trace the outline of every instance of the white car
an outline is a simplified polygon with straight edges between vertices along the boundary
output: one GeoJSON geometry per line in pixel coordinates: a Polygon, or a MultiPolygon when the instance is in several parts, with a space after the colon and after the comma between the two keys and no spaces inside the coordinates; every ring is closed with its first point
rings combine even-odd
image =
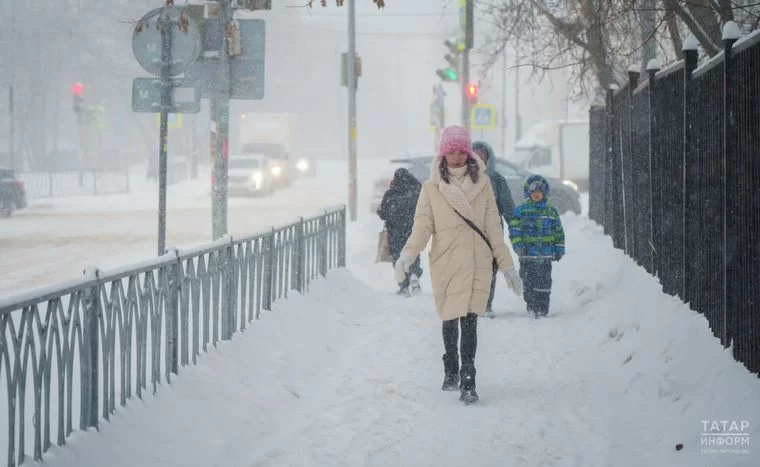
{"type": "Polygon", "coordinates": [[[272,171],[268,159],[262,154],[236,154],[229,156],[228,163],[228,188],[230,193],[265,195],[271,194],[274,190],[274,181],[272,171]]]}

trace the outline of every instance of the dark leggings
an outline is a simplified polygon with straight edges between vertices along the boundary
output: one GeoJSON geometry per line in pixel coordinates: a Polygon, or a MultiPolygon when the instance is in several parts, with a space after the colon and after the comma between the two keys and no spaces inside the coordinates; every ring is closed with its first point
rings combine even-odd
{"type": "Polygon", "coordinates": [[[442,327],[442,331],[446,355],[454,357],[458,352],[459,329],[461,324],[461,362],[463,365],[468,364],[474,364],[477,347],[477,323],[478,315],[474,313],[470,313],[465,317],[451,320],[443,321],[442,327]]]}

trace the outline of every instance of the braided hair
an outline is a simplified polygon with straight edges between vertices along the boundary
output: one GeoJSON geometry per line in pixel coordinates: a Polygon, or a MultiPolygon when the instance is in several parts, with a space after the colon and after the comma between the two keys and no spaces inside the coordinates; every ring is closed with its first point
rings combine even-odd
{"type": "MultiPolygon", "coordinates": [[[[468,157],[466,161],[467,173],[470,177],[473,183],[477,183],[480,175],[479,171],[479,167],[477,162],[473,157],[468,157]]],[[[450,179],[449,175],[448,164],[446,158],[442,157],[439,164],[439,172],[442,180],[446,183],[450,183],[450,179]]]]}

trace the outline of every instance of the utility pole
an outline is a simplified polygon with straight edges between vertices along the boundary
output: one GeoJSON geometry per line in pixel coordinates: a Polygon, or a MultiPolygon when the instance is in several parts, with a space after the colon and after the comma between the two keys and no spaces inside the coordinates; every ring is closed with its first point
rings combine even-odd
{"type": "Polygon", "coordinates": [[[506,141],[507,123],[506,114],[507,116],[507,48],[505,43],[503,52],[502,87],[502,110],[500,119],[501,127],[501,143],[502,149],[501,156],[507,158],[507,145],[506,141]]]}
{"type": "Polygon", "coordinates": [[[171,24],[168,8],[171,4],[167,1],[163,11],[161,23],[165,26],[161,36],[161,96],[160,119],[159,154],[159,166],[158,170],[159,190],[158,223],[158,256],[165,254],[166,234],[167,161],[168,110],[171,104],[172,85],[170,79],[172,36],[171,28],[175,25],[171,24]]]}
{"type": "Polygon", "coordinates": [[[211,107],[211,117],[214,121],[213,127],[216,131],[213,172],[215,181],[213,193],[212,213],[213,239],[215,240],[227,234],[228,180],[229,115],[230,81],[229,37],[228,29],[233,19],[231,0],[219,0],[220,8],[219,14],[222,22],[222,45],[219,56],[217,87],[211,107]]]}
{"type": "Polygon", "coordinates": [[[471,111],[470,100],[468,96],[468,87],[470,83],[470,75],[469,52],[473,48],[474,24],[474,0],[465,0],[465,45],[462,54],[462,74],[461,78],[462,90],[462,126],[470,130],[470,115],[471,111]]]}
{"type": "Polygon", "coordinates": [[[357,155],[356,98],[357,81],[356,72],[356,37],[355,0],[348,0],[348,47],[347,70],[348,97],[349,105],[348,111],[349,115],[348,143],[349,149],[349,205],[350,221],[357,221],[357,155]]]}
{"type": "MultiPolygon", "coordinates": [[[[514,106],[515,110],[515,143],[521,139],[521,129],[520,102],[520,98],[519,69],[520,63],[518,54],[516,59],[515,74],[515,102],[514,106]]],[[[517,49],[519,52],[519,43],[517,49]]]]}
{"type": "MultiPolygon", "coordinates": [[[[15,58],[12,41],[15,41],[15,8],[16,2],[12,1],[10,4],[10,12],[11,13],[9,43],[11,47],[9,55],[11,59],[10,68],[11,75],[8,98],[8,108],[9,128],[8,145],[11,170],[16,170],[15,161],[15,108],[15,92],[14,88],[15,84],[15,58]]],[[[23,169],[23,160],[20,168],[23,169]]]]}

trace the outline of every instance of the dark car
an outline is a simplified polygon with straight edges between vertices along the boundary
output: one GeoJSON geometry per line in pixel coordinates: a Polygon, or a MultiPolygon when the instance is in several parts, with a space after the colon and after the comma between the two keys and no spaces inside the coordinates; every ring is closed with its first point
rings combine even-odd
{"type": "Polygon", "coordinates": [[[25,183],[18,178],[13,170],[0,167],[0,217],[9,217],[15,209],[21,209],[27,206],[25,183]]]}
{"type": "MultiPolygon", "coordinates": [[[[552,178],[546,178],[550,185],[550,204],[556,208],[560,214],[570,211],[579,215],[582,211],[579,192],[573,186],[566,184],[561,180],[552,178]]],[[[520,204],[524,199],[524,182],[531,173],[503,159],[495,158],[496,170],[506,179],[516,204],[520,204]]],[[[419,180],[423,182],[429,178],[430,172],[430,166],[433,161],[432,156],[415,156],[404,158],[394,159],[390,161],[393,168],[405,167],[419,180]]],[[[384,180],[378,180],[375,184],[371,209],[375,212],[387,187],[389,182],[384,180]]]]}

